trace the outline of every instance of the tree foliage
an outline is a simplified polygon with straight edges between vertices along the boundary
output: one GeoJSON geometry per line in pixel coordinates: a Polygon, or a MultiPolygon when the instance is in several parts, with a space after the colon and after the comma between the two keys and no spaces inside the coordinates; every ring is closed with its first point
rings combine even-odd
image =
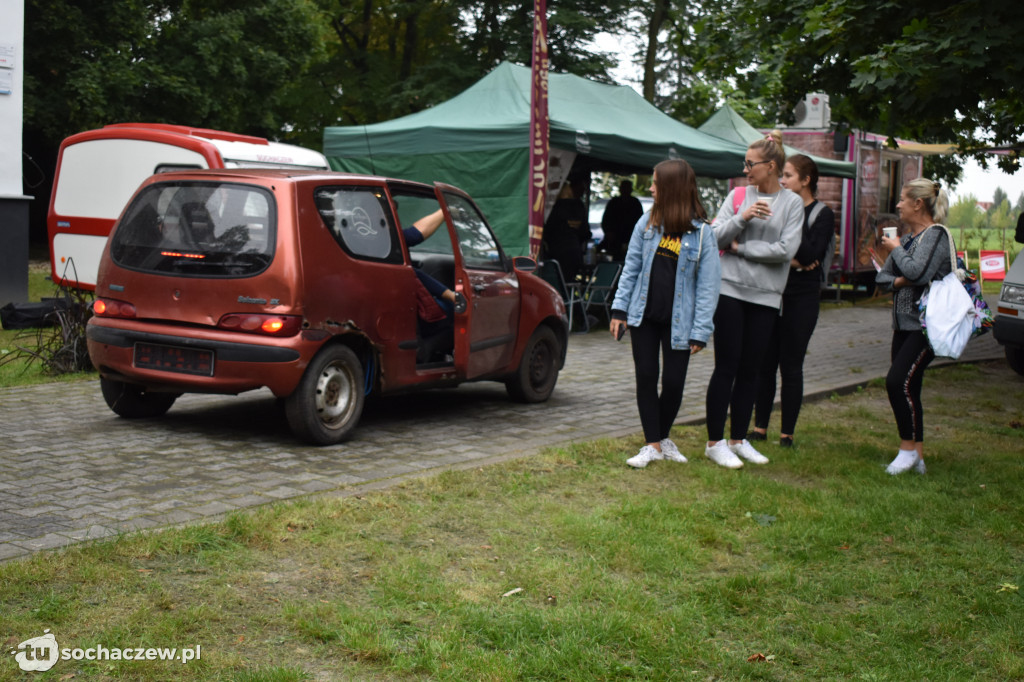
{"type": "MultiPolygon", "coordinates": [[[[829,94],[833,118],[856,127],[921,141],[956,142],[963,150],[990,145],[1017,145],[1024,136],[1024,64],[1018,58],[1019,34],[1024,25],[1024,4],[968,0],[834,0],[825,4],[817,0],[724,0],[703,27],[708,47],[703,67],[724,77],[735,77],[741,88],[772,98],[783,118],[806,92],[822,91],[829,94]]],[[[1017,167],[1016,156],[1005,156],[999,163],[1005,170],[1017,167]]]]}

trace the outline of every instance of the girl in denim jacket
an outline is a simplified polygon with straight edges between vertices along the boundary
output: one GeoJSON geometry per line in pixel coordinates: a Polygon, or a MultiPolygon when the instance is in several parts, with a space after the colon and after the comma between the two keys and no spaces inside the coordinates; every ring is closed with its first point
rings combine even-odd
{"type": "Polygon", "coordinates": [[[636,397],[646,444],[626,464],[641,469],[654,460],[687,461],[668,436],[681,405],[689,357],[705,347],[713,329],[712,322],[720,287],[720,263],[717,244],[698,196],[695,173],[685,160],[667,160],[656,165],[650,190],[655,202],[651,211],[639,220],[633,230],[613,305],[610,331],[615,339],[629,326],[636,378],[636,397]],[[657,389],[660,371],[661,393],[657,389]],[[659,349],[663,365],[659,368],[659,349]]]}

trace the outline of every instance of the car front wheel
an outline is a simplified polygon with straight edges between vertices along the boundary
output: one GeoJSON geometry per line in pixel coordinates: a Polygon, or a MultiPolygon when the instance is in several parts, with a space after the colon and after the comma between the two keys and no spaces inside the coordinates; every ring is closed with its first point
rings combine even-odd
{"type": "Polygon", "coordinates": [[[360,419],[364,403],[364,378],[362,366],[356,354],[348,347],[341,345],[332,345],[321,350],[313,359],[295,391],[285,399],[285,415],[291,429],[299,437],[314,444],[327,445],[342,442],[348,438],[360,419]]]}
{"type": "Polygon", "coordinates": [[[535,331],[526,345],[518,368],[513,376],[506,380],[506,388],[511,397],[518,401],[530,403],[546,401],[552,393],[556,383],[559,370],[558,365],[561,352],[559,341],[553,330],[546,326],[540,326],[535,331]]]}
{"type": "Polygon", "coordinates": [[[143,387],[136,385],[101,377],[100,382],[102,395],[110,409],[121,417],[131,419],[160,417],[167,412],[180,394],[176,393],[154,392],[146,391],[143,387]]]}

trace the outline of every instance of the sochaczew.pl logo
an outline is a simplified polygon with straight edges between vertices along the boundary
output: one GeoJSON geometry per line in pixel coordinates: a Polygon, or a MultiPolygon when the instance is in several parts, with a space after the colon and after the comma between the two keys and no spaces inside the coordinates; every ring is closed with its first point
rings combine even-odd
{"type": "Polygon", "coordinates": [[[26,640],[18,645],[16,650],[11,650],[22,671],[46,671],[53,667],[58,660],[117,661],[178,661],[185,663],[201,659],[201,649],[199,645],[189,648],[110,648],[100,645],[88,648],[59,649],[54,635],[46,628],[43,635],[26,640]]]}
{"type": "Polygon", "coordinates": [[[13,651],[16,660],[23,671],[46,671],[53,667],[59,657],[59,651],[55,636],[46,628],[43,635],[22,642],[17,646],[17,651],[13,651]]]}

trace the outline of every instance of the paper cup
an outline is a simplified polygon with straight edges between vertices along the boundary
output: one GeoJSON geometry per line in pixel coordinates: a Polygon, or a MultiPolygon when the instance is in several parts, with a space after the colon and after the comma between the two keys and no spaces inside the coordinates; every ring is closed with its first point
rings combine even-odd
{"type": "Polygon", "coordinates": [[[883,232],[884,236],[891,239],[895,239],[897,237],[898,229],[897,227],[893,226],[891,227],[884,227],[883,232]]]}

